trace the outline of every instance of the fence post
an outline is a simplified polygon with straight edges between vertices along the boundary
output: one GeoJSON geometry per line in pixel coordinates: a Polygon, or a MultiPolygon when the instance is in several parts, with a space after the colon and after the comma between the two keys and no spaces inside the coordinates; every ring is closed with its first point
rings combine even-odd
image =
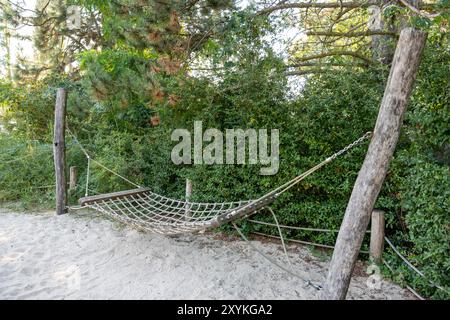
{"type": "Polygon", "coordinates": [[[189,202],[192,195],[192,182],[190,179],[186,179],[186,191],[185,196],[186,202],[185,209],[185,213],[186,221],[187,219],[188,221],[191,216],[189,208],[190,206],[189,202]]]}
{"type": "Polygon", "coordinates": [[[375,209],[372,213],[371,220],[371,225],[370,248],[370,259],[377,264],[381,263],[383,250],[384,246],[385,226],[385,220],[384,211],[375,209]]]}
{"type": "Polygon", "coordinates": [[[69,176],[69,190],[72,190],[76,188],[77,184],[77,168],[76,166],[72,166],[70,167],[69,176]]]}
{"type": "Polygon", "coordinates": [[[57,91],[55,108],[54,131],[54,142],[53,146],[54,152],[54,160],[56,183],[56,214],[61,215],[67,212],[67,196],[66,173],[65,141],[65,126],[66,110],[67,94],[66,89],[60,88],[57,91]]]}

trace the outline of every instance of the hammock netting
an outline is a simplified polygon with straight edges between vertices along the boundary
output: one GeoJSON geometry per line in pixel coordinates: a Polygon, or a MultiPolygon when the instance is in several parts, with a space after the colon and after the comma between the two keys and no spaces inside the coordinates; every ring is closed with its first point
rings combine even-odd
{"type": "Polygon", "coordinates": [[[80,199],[80,204],[107,215],[124,223],[129,224],[137,228],[161,234],[174,234],[194,232],[216,227],[239,217],[247,216],[261,209],[275,199],[275,196],[264,197],[257,200],[249,201],[214,203],[208,203],[190,202],[168,198],[157,194],[146,188],[140,188],[127,191],[102,195],[98,196],[86,197],[80,199]]]}

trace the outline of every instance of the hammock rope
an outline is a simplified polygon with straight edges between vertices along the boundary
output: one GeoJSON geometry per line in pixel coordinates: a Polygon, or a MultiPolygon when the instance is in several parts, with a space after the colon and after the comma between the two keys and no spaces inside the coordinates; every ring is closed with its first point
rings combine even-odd
{"type": "Polygon", "coordinates": [[[78,201],[81,207],[88,207],[137,228],[161,234],[174,234],[195,232],[217,227],[241,218],[247,218],[264,209],[273,202],[281,195],[324,166],[370,137],[372,132],[368,132],[361,137],[315,166],[257,199],[233,202],[208,203],[194,202],[169,198],[153,192],[148,188],[144,188],[109,168],[92,158],[73,133],[67,128],[68,132],[87,158],[88,164],[86,183],[86,195],[78,201]],[[92,164],[97,165],[137,188],[130,190],[94,196],[89,196],[89,178],[92,164]]]}
{"type": "MultiPolygon", "coordinates": [[[[291,268],[287,268],[270,257],[260,250],[250,241],[248,239],[244,234],[233,221],[232,224],[235,229],[242,238],[245,241],[257,252],[264,258],[274,265],[276,266],[287,273],[303,281],[306,285],[306,286],[310,286],[317,290],[321,290],[322,286],[314,283],[310,280],[300,275],[293,271],[292,270],[291,268]]],[[[291,267],[290,261],[286,251],[286,248],[283,242],[283,247],[286,253],[286,255],[288,259],[290,267],[291,267]]]]}

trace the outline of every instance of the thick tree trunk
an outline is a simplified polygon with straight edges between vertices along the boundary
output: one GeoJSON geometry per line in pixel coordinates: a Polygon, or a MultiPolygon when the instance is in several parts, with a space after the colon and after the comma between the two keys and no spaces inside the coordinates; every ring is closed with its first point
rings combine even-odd
{"type": "Polygon", "coordinates": [[[354,186],[337,239],[322,297],[324,299],[345,299],[354,267],[372,211],[386,175],[388,167],[397,143],[403,118],[416,76],[427,35],[427,33],[407,27],[401,32],[381,106],[371,142],[365,159],[354,186]]]}
{"type": "MultiPolygon", "coordinates": [[[[385,65],[389,65],[392,61],[393,56],[394,52],[395,42],[395,38],[389,35],[385,34],[375,34],[371,36],[371,46],[372,56],[373,60],[378,61],[385,65]]],[[[368,27],[369,31],[374,32],[395,32],[393,17],[389,19],[391,20],[386,20],[383,15],[383,11],[385,6],[389,3],[387,0],[379,0],[377,4],[373,5],[368,8],[370,14],[370,18],[368,23],[368,27]]]]}
{"type": "MultiPolygon", "coordinates": [[[[368,9],[370,16],[368,23],[369,33],[372,33],[371,38],[371,45],[372,59],[386,65],[391,65],[394,53],[396,38],[392,35],[409,26],[408,18],[403,15],[395,15],[387,19],[383,13],[387,6],[392,5],[392,1],[388,0],[377,0],[374,4],[368,7],[368,9]]],[[[420,0],[407,0],[410,4],[416,7],[420,6],[420,0]]]]}

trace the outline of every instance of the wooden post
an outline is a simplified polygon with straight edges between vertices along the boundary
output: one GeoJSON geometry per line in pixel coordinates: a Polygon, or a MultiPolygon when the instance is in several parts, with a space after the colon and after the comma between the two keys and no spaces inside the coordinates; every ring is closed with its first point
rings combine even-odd
{"type": "Polygon", "coordinates": [[[54,135],[54,159],[56,182],[56,214],[60,215],[66,213],[67,213],[67,194],[65,152],[65,125],[66,109],[67,93],[65,89],[59,88],[57,92],[55,110],[54,135]]]}
{"type": "Polygon", "coordinates": [[[427,35],[425,32],[410,28],[401,31],[390,73],[381,105],[371,142],[363,164],[354,186],[337,239],[324,288],[321,295],[322,299],[345,299],[353,271],[368,223],[376,200],[387,172],[389,163],[393,155],[399,136],[403,118],[416,76],[420,62],[427,35]]]}
{"type": "Polygon", "coordinates": [[[69,172],[69,190],[73,190],[76,188],[77,184],[77,167],[75,166],[71,166],[69,172]]]}
{"type": "Polygon", "coordinates": [[[370,258],[374,263],[379,264],[381,263],[384,244],[385,228],[385,221],[384,212],[381,210],[374,210],[372,213],[371,225],[370,248],[370,258]]]}
{"type": "Polygon", "coordinates": [[[186,179],[186,189],[185,198],[186,200],[185,213],[186,221],[187,219],[188,221],[191,216],[189,208],[189,202],[192,195],[192,182],[190,179],[186,179]]]}

